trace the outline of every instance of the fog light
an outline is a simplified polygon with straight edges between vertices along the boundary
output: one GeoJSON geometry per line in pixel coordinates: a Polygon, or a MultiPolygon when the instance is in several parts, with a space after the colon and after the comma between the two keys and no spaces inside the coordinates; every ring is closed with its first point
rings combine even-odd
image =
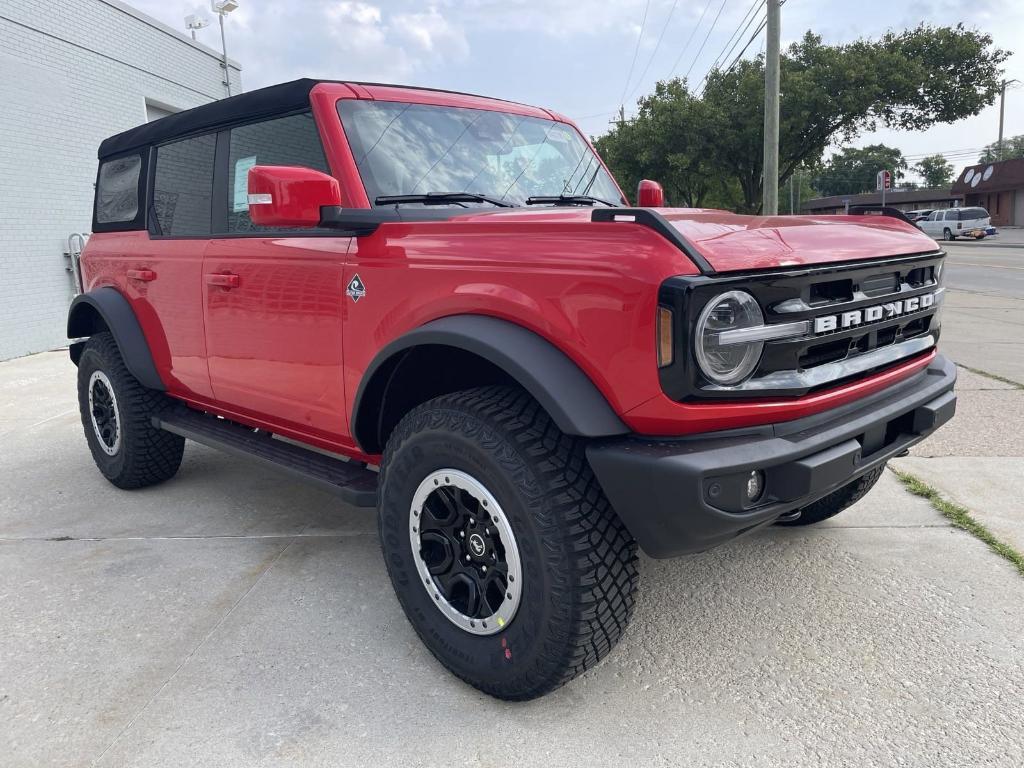
{"type": "Polygon", "coordinates": [[[759,470],[753,470],[749,476],[746,485],[746,492],[747,500],[752,503],[757,501],[762,495],[764,490],[765,480],[764,473],[759,470]]]}

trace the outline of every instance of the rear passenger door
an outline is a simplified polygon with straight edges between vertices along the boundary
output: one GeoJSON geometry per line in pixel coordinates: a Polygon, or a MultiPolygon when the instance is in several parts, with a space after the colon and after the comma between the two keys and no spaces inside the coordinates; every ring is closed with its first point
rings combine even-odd
{"type": "Polygon", "coordinates": [[[211,230],[211,214],[216,136],[209,134],[166,143],[153,148],[148,220],[149,236],[144,256],[129,263],[127,290],[134,309],[147,333],[147,340],[170,392],[187,398],[208,399],[213,395],[207,366],[203,312],[200,290],[203,256],[211,230]]]}
{"type": "Polygon", "coordinates": [[[214,197],[214,235],[205,254],[202,286],[210,376],[217,400],[238,415],[287,433],[332,441],[347,432],[342,369],[343,265],[351,240],[325,231],[298,230],[286,231],[256,227],[248,216],[247,170],[255,165],[303,166],[330,173],[314,119],[308,111],[234,127],[219,134],[217,153],[217,181],[214,197]]]}

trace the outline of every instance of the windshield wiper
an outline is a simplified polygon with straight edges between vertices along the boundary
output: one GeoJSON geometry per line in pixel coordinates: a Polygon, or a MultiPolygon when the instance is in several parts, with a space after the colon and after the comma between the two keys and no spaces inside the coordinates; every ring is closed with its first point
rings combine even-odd
{"type": "Polygon", "coordinates": [[[382,205],[412,203],[419,203],[425,205],[443,205],[452,203],[459,204],[478,202],[491,204],[498,207],[516,207],[514,203],[480,194],[465,192],[452,192],[450,193],[436,193],[378,196],[374,201],[375,205],[382,205]]]}
{"type": "Polygon", "coordinates": [[[592,205],[599,203],[611,207],[617,207],[616,204],[603,199],[587,195],[563,195],[554,196],[533,196],[526,199],[525,203],[528,205],[554,205],[558,206],[587,205],[592,205]]]}

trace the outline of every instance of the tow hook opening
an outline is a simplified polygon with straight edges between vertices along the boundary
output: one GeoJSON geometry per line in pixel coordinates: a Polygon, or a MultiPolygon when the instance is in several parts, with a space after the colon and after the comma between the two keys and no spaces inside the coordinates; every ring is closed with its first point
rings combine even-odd
{"type": "Polygon", "coordinates": [[[795,521],[801,517],[802,513],[802,509],[798,509],[781,515],[777,518],[776,522],[791,522],[795,521]]]}

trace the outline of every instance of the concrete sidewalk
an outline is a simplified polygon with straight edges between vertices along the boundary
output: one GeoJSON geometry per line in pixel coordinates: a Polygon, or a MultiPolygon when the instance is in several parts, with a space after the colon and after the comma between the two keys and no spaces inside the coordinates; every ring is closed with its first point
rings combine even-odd
{"type": "MultiPolygon", "coordinates": [[[[543,700],[514,706],[490,699],[452,678],[425,651],[399,610],[381,561],[372,512],[341,507],[334,498],[249,463],[190,444],[179,476],[161,486],[136,492],[117,491],[99,476],[85,447],[74,399],[74,371],[63,352],[0,363],[0,763],[6,766],[361,766],[374,765],[661,766],[947,766],[1024,764],[1024,579],[974,538],[952,527],[924,500],[908,495],[889,472],[861,504],[815,529],[771,529],[704,555],[665,561],[644,560],[638,613],[623,642],[601,666],[543,700]]],[[[930,444],[935,456],[964,449],[940,440],[967,439],[972,406],[962,407],[956,425],[930,444]]],[[[980,383],[977,396],[1016,408],[1012,393],[980,383]]],[[[971,450],[996,449],[993,435],[971,450]]]]}
{"type": "Polygon", "coordinates": [[[893,461],[893,466],[911,474],[942,493],[946,498],[966,508],[1003,541],[1024,553],[1024,388],[961,369],[959,373],[957,414],[949,425],[912,449],[910,456],[893,461]]]}

